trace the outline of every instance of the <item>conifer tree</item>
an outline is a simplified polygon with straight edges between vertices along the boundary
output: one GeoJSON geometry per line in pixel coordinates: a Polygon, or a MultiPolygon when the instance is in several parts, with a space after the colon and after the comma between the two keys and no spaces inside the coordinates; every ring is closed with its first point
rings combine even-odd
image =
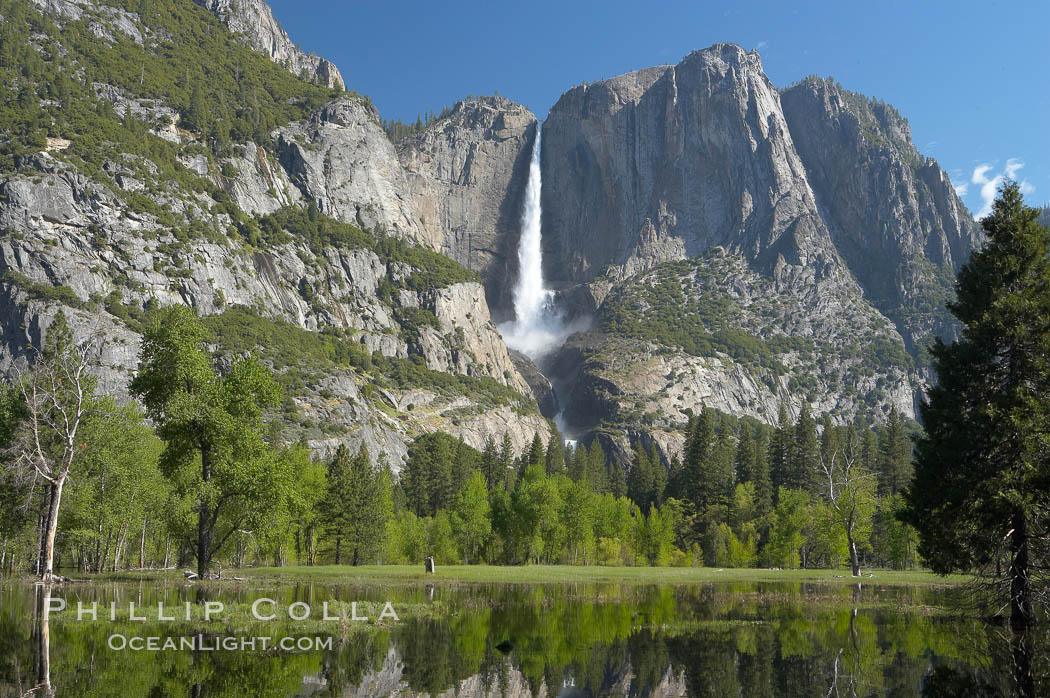
{"type": "Polygon", "coordinates": [[[879,491],[881,495],[892,495],[903,489],[911,479],[912,469],[911,459],[912,453],[911,443],[903,419],[895,407],[891,411],[879,450],[879,466],[877,470],[879,474],[879,491]]]}
{"type": "Polygon", "coordinates": [[[547,445],[545,456],[545,461],[546,471],[548,475],[564,474],[565,470],[565,451],[564,440],[555,428],[552,433],[547,445]]]}
{"type": "Polygon", "coordinates": [[[775,498],[780,488],[790,486],[791,479],[790,475],[793,447],[793,434],[790,424],[786,404],[782,402],[779,407],[777,426],[770,441],[768,463],[775,498]]]}
{"type": "Polygon", "coordinates": [[[1038,577],[1048,569],[1048,535],[1050,531],[1050,449],[1046,435],[1050,432],[1050,231],[1037,223],[1038,210],[1025,206],[1018,184],[1008,181],[1001,188],[990,215],[981,222],[989,240],[958,273],[955,301],[947,307],[964,326],[959,339],[948,346],[938,339],[931,350],[937,383],[920,409],[925,432],[917,442],[914,479],[906,494],[907,510],[903,517],[920,532],[920,553],[935,572],[979,569],[993,570],[1001,554],[1010,560],[1005,572],[1010,620],[1015,627],[1026,627],[1035,621],[1034,597],[1047,581],[1038,577]]]}
{"type": "Polygon", "coordinates": [[[653,472],[648,453],[647,453],[640,441],[636,444],[630,470],[630,476],[628,482],[628,497],[640,508],[642,512],[647,514],[653,501],[653,472]]]}
{"type": "Polygon", "coordinates": [[[795,425],[794,448],[789,472],[790,476],[786,484],[787,487],[798,489],[810,489],[818,468],[819,454],[819,445],[816,433],[816,424],[812,416],[811,410],[807,402],[803,401],[798,420],[795,425]]]}

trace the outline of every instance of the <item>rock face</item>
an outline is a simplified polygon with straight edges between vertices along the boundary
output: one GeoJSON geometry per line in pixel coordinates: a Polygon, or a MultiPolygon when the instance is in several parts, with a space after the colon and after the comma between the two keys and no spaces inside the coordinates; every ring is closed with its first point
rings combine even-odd
{"type": "MultiPolygon", "coordinates": [[[[138,361],[139,334],[121,314],[138,312],[145,305],[189,304],[204,316],[218,315],[231,308],[252,308],[264,328],[270,320],[312,331],[342,329],[370,350],[401,360],[416,352],[428,370],[493,380],[525,394],[530,392],[489,317],[480,283],[462,283],[436,288],[411,299],[412,305],[434,316],[437,326],[411,330],[397,320],[401,301],[381,302],[376,295],[379,282],[409,271],[401,262],[388,262],[369,249],[329,249],[319,256],[299,242],[251,252],[227,241],[195,240],[183,245],[153,217],[128,211],[122,201],[100,183],[89,180],[46,154],[32,161],[36,174],[0,178],[5,204],[0,207],[0,272],[3,276],[1,370],[10,373],[25,361],[30,346],[40,346],[46,329],[61,308],[77,334],[100,333],[106,336],[99,355],[100,388],[121,395],[138,361]]],[[[534,432],[550,433],[535,407],[530,415],[469,391],[454,395],[427,385],[405,386],[367,395],[362,387],[374,381],[367,374],[334,366],[296,397],[302,414],[299,424],[332,424],[336,432],[322,433],[307,425],[305,432],[314,447],[327,452],[341,443],[364,444],[375,457],[384,452],[397,470],[412,431],[446,430],[481,448],[487,436],[509,432],[518,449],[527,446],[534,432]],[[384,410],[407,412],[401,419],[389,417],[384,410]]],[[[181,201],[178,212],[204,215],[192,201],[181,201]]]]}
{"type": "Polygon", "coordinates": [[[697,256],[715,244],[743,254],[765,272],[773,273],[781,264],[838,274],[839,263],[799,156],[794,149],[777,92],[763,73],[758,55],[724,43],[689,55],[680,64],[647,69],[569,91],[554,105],[543,129],[545,256],[550,279],[566,282],[590,281],[615,265],[625,277],[657,262],[697,256]]]}
{"type": "MultiPolygon", "coordinates": [[[[911,417],[925,377],[904,349],[946,326],[943,312],[928,308],[921,319],[906,309],[933,296],[977,241],[973,226],[937,164],[917,158],[902,120],[862,99],[883,136],[848,140],[820,120],[838,123],[852,118],[817,103],[802,114],[802,96],[790,91],[783,97],[764,75],[758,55],[727,43],[690,54],[677,65],[654,67],[570,90],[556,103],[543,127],[544,261],[548,276],[577,311],[596,315],[596,328],[571,340],[552,370],[569,422],[582,432],[601,424],[603,433],[674,433],[701,404],[772,422],[782,400],[796,413],[802,400],[846,423],[863,414],[879,419],[894,408],[911,417]],[[797,147],[786,103],[805,128],[805,148],[797,147]],[[852,156],[819,150],[817,144],[844,141],[852,156]],[[884,213],[859,228],[870,202],[884,213]],[[819,187],[811,184],[811,173],[820,170],[819,187]]],[[[676,447],[672,438],[663,440],[672,453],[676,447]]]]}
{"type": "MultiPolygon", "coordinates": [[[[293,441],[304,438],[319,452],[362,445],[377,459],[382,454],[397,472],[412,438],[423,432],[445,431],[480,449],[488,438],[508,434],[515,449],[524,449],[538,432],[546,441],[551,431],[492,321],[483,288],[466,269],[412,242],[428,243],[407,192],[404,170],[370,103],[347,93],[305,118],[276,127],[268,144],[233,143],[220,158],[197,144],[201,136],[178,128],[176,111],[152,95],[134,95],[103,82],[95,82],[94,95],[112,105],[118,119],[127,112],[151,123],[162,117],[171,129],[154,135],[170,140],[171,148],[149,156],[127,152],[89,153],[101,166],[86,168],[67,151],[69,141],[50,141],[40,153],[21,155],[18,170],[0,171],[0,372],[9,375],[21,369],[60,310],[77,336],[98,335],[100,389],[122,396],[137,365],[145,309],[186,303],[210,326],[220,353],[254,352],[282,375],[295,409],[285,404],[283,437],[293,441]],[[361,228],[324,242],[305,234],[316,217],[315,211],[361,228]]],[[[246,42],[311,81],[325,73],[328,84],[343,86],[333,65],[295,50],[265,4],[256,0],[201,2],[246,42]]],[[[59,23],[90,15],[103,32],[151,31],[136,18],[83,0],[39,0],[36,5],[59,23]]],[[[506,102],[500,109],[522,110],[506,102]]]]}
{"type": "Polygon", "coordinates": [[[415,213],[403,194],[405,187],[404,175],[393,146],[379,124],[378,113],[373,106],[359,99],[348,97],[324,106],[309,122],[291,124],[278,130],[277,146],[281,164],[305,195],[316,202],[322,213],[371,229],[378,228],[426,243],[422,236],[415,213]]]}
{"type": "Polygon", "coordinates": [[[490,302],[498,313],[509,305],[508,286],[503,279],[516,271],[516,252],[528,165],[537,122],[535,116],[526,108],[500,97],[482,97],[458,103],[448,117],[440,120],[415,137],[404,139],[397,144],[397,153],[406,173],[407,195],[419,217],[424,236],[432,247],[483,275],[490,302]]]}
{"type": "Polygon", "coordinates": [[[200,5],[214,14],[249,47],[266,55],[275,62],[285,67],[296,76],[333,88],[345,89],[344,81],[337,67],[325,58],[306,53],[299,49],[275,19],[268,4],[262,0],[194,0],[200,5]]]}
{"type": "Polygon", "coordinates": [[[957,196],[946,174],[933,159],[921,157],[913,144],[908,123],[893,107],[845,90],[833,80],[810,78],[782,92],[781,100],[795,146],[802,159],[837,248],[875,306],[893,320],[911,349],[923,346],[935,335],[950,335],[954,331],[941,305],[950,292],[955,273],[982,238],[978,227],[957,196]]]}
{"type": "MultiPolygon", "coordinates": [[[[552,109],[542,129],[544,272],[571,320],[586,314],[585,326],[543,370],[509,353],[492,321],[509,317],[523,196],[538,122],[530,110],[499,97],[470,98],[415,136],[391,144],[371,103],[347,93],[317,109],[292,111],[269,133],[210,154],[165,100],[99,81],[93,94],[143,121],[175,151],[174,162],[151,162],[152,155],[108,154],[81,172],[70,142],[52,138],[42,152],[20,156],[19,169],[0,173],[0,269],[6,294],[0,302],[0,370],[13,371],[62,307],[80,333],[100,328],[112,338],[99,357],[103,387],[120,393],[135,367],[143,307],[185,302],[221,325],[226,313],[248,309],[274,332],[324,332],[387,367],[398,382],[360,363],[324,363],[302,378],[299,427],[319,450],[359,442],[399,463],[411,435],[441,429],[481,446],[487,436],[508,432],[517,448],[550,433],[536,401],[550,414],[561,408],[576,432],[599,432],[616,453],[627,454],[631,440],[656,443],[667,456],[680,447],[682,422],[702,404],[771,422],[783,400],[794,414],[803,400],[841,422],[898,409],[909,417],[928,377],[923,348],[932,335],[954,331],[942,307],[955,272],[981,237],[937,163],[917,155],[906,123],[894,109],[848,92],[831,81],[809,79],[781,93],[766,78],[758,54],[720,43],[679,61],[571,89],[552,109]],[[371,243],[325,244],[279,230],[268,215],[313,210],[376,234],[371,243]],[[427,252],[405,252],[405,240],[439,252],[469,269],[427,252]]],[[[308,81],[344,87],[334,65],[296,49],[262,0],[196,0],[244,42],[308,81]]],[[[87,17],[96,36],[127,35],[144,49],[154,37],[136,14],[83,0],[34,0],[34,6],[62,21],[87,17]]],[[[280,370],[303,371],[285,356],[280,370]]],[[[281,71],[263,60],[253,69],[281,71]]]]}

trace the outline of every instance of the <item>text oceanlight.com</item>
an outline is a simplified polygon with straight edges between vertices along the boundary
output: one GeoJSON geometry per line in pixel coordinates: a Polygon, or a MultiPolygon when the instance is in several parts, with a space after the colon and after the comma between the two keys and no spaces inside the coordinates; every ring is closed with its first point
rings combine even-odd
{"type": "Polygon", "coordinates": [[[198,651],[266,651],[273,648],[289,652],[298,651],[302,652],[332,649],[332,638],[319,636],[309,637],[283,637],[275,638],[268,636],[249,637],[231,636],[208,636],[201,634],[180,637],[138,636],[127,637],[121,634],[111,634],[106,642],[111,650],[154,651],[170,651],[175,650],[198,651]]]}

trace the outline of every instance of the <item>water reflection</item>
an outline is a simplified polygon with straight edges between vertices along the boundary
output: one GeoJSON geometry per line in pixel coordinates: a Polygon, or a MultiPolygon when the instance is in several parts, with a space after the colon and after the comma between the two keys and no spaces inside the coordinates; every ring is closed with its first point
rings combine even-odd
{"type": "MultiPolygon", "coordinates": [[[[1047,694],[1046,631],[1017,633],[934,611],[948,602],[943,589],[755,583],[681,587],[597,585],[406,585],[389,588],[299,584],[271,588],[211,587],[203,597],[193,585],[140,583],[50,588],[15,584],[0,587],[0,696],[364,696],[455,691],[458,696],[681,696],[883,696],[1033,695],[1047,694]],[[303,633],[316,634],[319,627],[334,639],[330,649],[313,651],[115,651],[106,646],[111,634],[174,636],[193,631],[180,624],[107,619],[109,605],[154,609],[159,601],[172,608],[206,599],[244,607],[265,596],[286,607],[294,602],[309,603],[318,619],[323,601],[393,601],[395,607],[413,610],[401,622],[348,630],[345,623],[303,626],[303,633]],[[99,602],[99,621],[76,621],[76,602],[99,602]],[[59,613],[48,599],[61,596],[69,606],[59,613]]],[[[275,631],[271,623],[230,624],[227,635],[266,635],[275,631]]],[[[296,634],[296,625],[285,620],[278,630],[296,634]]]]}

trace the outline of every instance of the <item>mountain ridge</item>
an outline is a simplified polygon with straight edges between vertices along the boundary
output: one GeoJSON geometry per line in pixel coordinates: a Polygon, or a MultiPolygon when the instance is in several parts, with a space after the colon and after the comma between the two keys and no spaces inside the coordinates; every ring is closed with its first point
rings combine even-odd
{"type": "MultiPolygon", "coordinates": [[[[218,319],[237,307],[311,333],[358,345],[342,368],[316,360],[337,374],[300,387],[299,408],[313,416],[312,443],[327,450],[346,442],[398,460],[415,432],[445,429],[480,447],[486,438],[509,430],[517,449],[552,429],[535,410],[554,410],[549,387],[524,357],[509,354],[492,321],[510,320],[522,197],[538,121],[530,110],[501,97],[467,98],[416,134],[391,143],[370,100],[345,91],[337,70],[294,49],[264,3],[198,0],[199,14],[182,15],[182,0],[155,0],[141,5],[150,19],[103,1],[38,0],[56,24],[40,38],[48,51],[65,50],[70,75],[89,66],[96,77],[87,89],[73,85],[73,98],[100,114],[92,124],[65,123],[8,140],[1,209],[0,268],[9,291],[0,364],[10,373],[26,353],[23,325],[37,337],[60,306],[89,317],[94,307],[123,344],[110,347],[103,384],[117,391],[135,365],[136,318],[153,304],[187,303],[218,319]],[[147,55],[185,29],[209,40],[217,62],[208,86],[172,84],[147,55]],[[144,57],[141,80],[130,79],[110,56],[118,52],[144,57]],[[367,391],[372,358],[403,382],[367,391]],[[253,110],[245,82],[263,83],[275,98],[253,110]],[[324,435],[316,426],[334,418],[343,433],[324,435]],[[84,30],[103,38],[91,50],[78,38],[84,30]],[[236,52],[246,44],[272,67],[236,52]]],[[[683,421],[701,404],[771,422],[781,401],[795,414],[804,400],[843,423],[861,416],[882,420],[892,407],[910,417],[930,376],[921,359],[926,341],[953,329],[939,303],[979,235],[937,163],[917,155],[901,115],[816,78],[779,91],[764,75],[760,55],[718,43],[668,64],[569,89],[547,115],[543,140],[544,270],[568,316],[592,315],[596,327],[573,338],[544,368],[581,434],[603,434],[624,453],[640,432],[658,433],[665,458],[678,452],[683,421]],[[887,265],[860,264],[885,247],[887,265]],[[706,298],[728,310],[710,316],[706,298]]],[[[62,89],[34,67],[36,48],[29,48],[30,79],[5,73],[5,80],[49,94],[62,89]]],[[[44,100],[41,113],[66,118],[44,100]]],[[[175,57],[190,69],[194,56],[175,57]]]]}

